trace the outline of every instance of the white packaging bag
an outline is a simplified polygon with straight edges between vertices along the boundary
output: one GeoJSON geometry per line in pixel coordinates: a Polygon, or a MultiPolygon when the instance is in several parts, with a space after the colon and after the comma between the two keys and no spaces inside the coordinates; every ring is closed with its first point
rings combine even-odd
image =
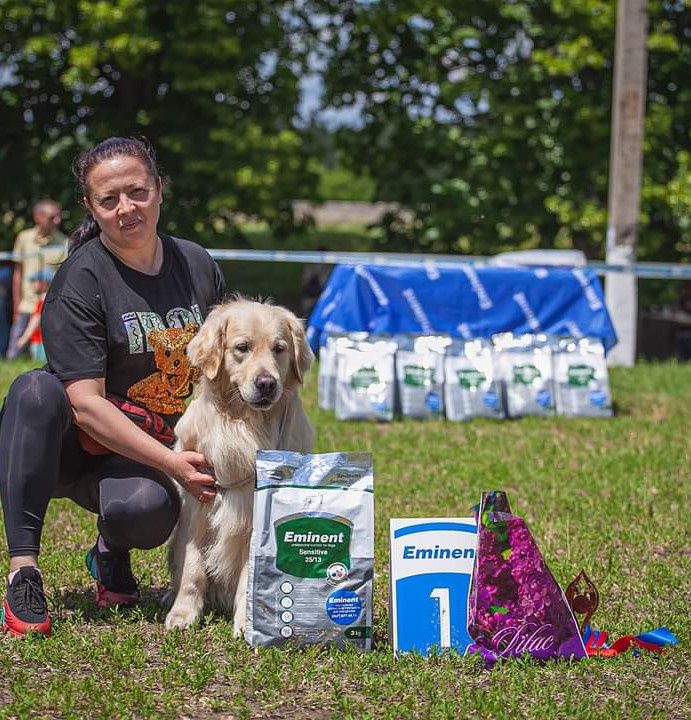
{"type": "Polygon", "coordinates": [[[302,454],[284,451],[259,451],[257,455],[257,474],[249,564],[246,639],[252,646],[327,644],[342,647],[352,645],[364,651],[372,648],[372,592],[374,553],[373,458],[367,453],[302,454]]]}

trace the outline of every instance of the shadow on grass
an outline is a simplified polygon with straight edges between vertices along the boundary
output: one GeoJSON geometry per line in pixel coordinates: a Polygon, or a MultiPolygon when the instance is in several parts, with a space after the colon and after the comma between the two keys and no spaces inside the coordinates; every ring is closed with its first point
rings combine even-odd
{"type": "Polygon", "coordinates": [[[631,408],[616,401],[612,401],[612,411],[614,417],[627,417],[632,415],[631,408]]]}
{"type": "MultiPolygon", "coordinates": [[[[62,622],[77,622],[98,625],[116,625],[133,622],[137,623],[144,622],[154,625],[163,625],[171,604],[168,587],[142,587],[141,592],[141,600],[136,606],[127,606],[109,607],[104,609],[98,608],[95,602],[95,589],[91,588],[67,589],[56,594],[50,598],[51,614],[62,622]]],[[[206,609],[201,619],[196,625],[197,629],[220,624],[227,623],[232,630],[232,618],[211,609],[206,609]]]]}
{"type": "Polygon", "coordinates": [[[77,619],[98,624],[115,624],[129,618],[138,621],[143,621],[155,624],[163,624],[168,608],[164,601],[168,588],[142,588],[140,602],[134,607],[121,606],[102,609],[97,606],[95,600],[95,590],[91,588],[70,589],[61,592],[53,597],[53,603],[57,616],[63,620],[77,619]]]}

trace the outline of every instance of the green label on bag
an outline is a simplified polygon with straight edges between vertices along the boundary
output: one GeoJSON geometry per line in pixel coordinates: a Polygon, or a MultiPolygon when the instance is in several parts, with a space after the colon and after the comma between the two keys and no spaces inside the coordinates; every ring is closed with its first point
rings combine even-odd
{"type": "Polygon", "coordinates": [[[433,368],[427,368],[415,365],[408,365],[404,367],[404,384],[414,387],[425,387],[435,383],[435,372],[433,368]]]}
{"type": "Polygon", "coordinates": [[[468,389],[473,389],[478,387],[487,380],[484,374],[476,369],[472,368],[456,370],[457,373],[458,383],[461,387],[468,389]]]}
{"type": "Polygon", "coordinates": [[[581,387],[587,387],[590,382],[595,379],[595,369],[591,366],[583,364],[571,365],[568,368],[568,384],[572,386],[581,387]]]}
{"type": "Polygon", "coordinates": [[[353,389],[366,389],[371,385],[376,384],[380,382],[378,373],[374,367],[367,368],[362,368],[353,373],[350,379],[350,384],[353,389]]]}
{"type": "Polygon", "coordinates": [[[331,582],[339,582],[350,568],[350,557],[349,552],[352,527],[349,523],[337,519],[306,515],[289,519],[275,524],[277,553],[276,565],[279,570],[296,577],[315,578],[326,578],[331,582]],[[326,571],[332,566],[331,571],[326,571]]]}
{"type": "Polygon", "coordinates": [[[535,379],[540,378],[541,376],[540,370],[532,364],[514,365],[513,379],[514,383],[529,385],[533,383],[535,379]]]}

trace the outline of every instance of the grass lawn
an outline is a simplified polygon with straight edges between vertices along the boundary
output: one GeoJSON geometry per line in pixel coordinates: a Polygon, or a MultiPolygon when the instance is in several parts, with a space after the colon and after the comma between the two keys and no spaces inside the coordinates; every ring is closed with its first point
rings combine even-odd
{"type": "MultiPolygon", "coordinates": [[[[133,565],[144,589],[144,605],[130,613],[95,611],[83,558],[95,535],[95,518],[65,500],[51,502],[43,539],[42,565],[47,587],[57,606],[54,637],[49,640],[0,638],[0,717],[139,718],[404,718],[691,718],[691,622],[691,520],[691,481],[689,433],[691,426],[691,365],[645,365],[612,372],[612,385],[618,413],[612,420],[525,419],[511,422],[476,421],[468,424],[401,422],[385,425],[338,422],[316,408],[316,373],[312,373],[304,394],[308,412],[317,429],[316,451],[367,450],[374,452],[376,513],[375,650],[367,655],[318,649],[253,651],[241,640],[233,640],[231,623],[216,617],[190,632],[164,634],[160,602],[168,579],[163,549],[135,554],[133,565]],[[599,587],[602,605],[594,621],[614,637],[666,625],[679,636],[680,644],[659,657],[651,654],[541,666],[517,660],[486,673],[476,660],[454,657],[426,660],[410,656],[394,662],[387,643],[387,529],[390,516],[465,516],[484,488],[507,490],[515,512],[525,516],[553,572],[564,587],[582,567],[599,587]]],[[[0,363],[0,394],[22,366],[0,363]]]]}

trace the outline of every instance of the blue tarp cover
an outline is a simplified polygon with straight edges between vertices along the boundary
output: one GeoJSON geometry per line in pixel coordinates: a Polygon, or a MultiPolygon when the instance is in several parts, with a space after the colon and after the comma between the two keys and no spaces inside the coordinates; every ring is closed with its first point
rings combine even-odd
{"type": "Polygon", "coordinates": [[[489,337],[496,332],[511,331],[517,333],[543,332],[563,335],[599,337],[608,351],[618,341],[606,308],[601,285],[595,272],[587,268],[541,267],[479,267],[464,265],[449,269],[429,264],[422,267],[394,267],[378,265],[340,265],[335,267],[309,319],[308,338],[315,352],[330,332],[363,331],[374,333],[446,333],[459,338],[489,337]]]}

